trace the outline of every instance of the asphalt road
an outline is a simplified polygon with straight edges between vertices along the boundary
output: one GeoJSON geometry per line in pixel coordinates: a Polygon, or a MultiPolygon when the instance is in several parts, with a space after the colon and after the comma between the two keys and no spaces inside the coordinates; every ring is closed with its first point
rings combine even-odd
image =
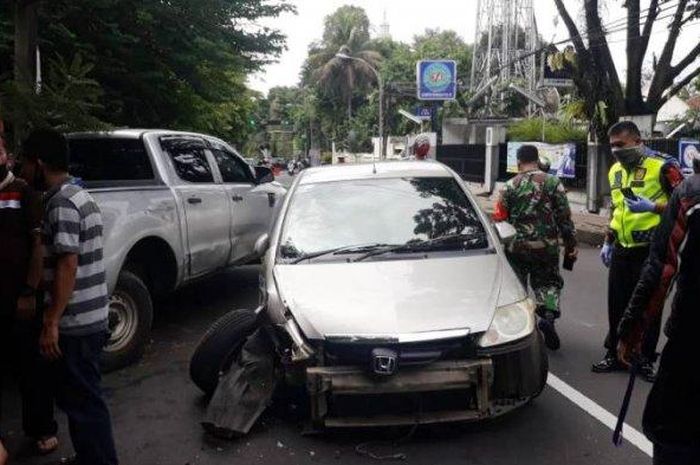
{"type": "MultiPolygon", "coordinates": [[[[253,308],[257,299],[257,266],[233,270],[186,288],[159,305],[152,342],[142,363],[105,377],[105,387],[112,413],[122,465],[185,465],[245,463],[285,464],[324,463],[352,464],[370,463],[374,460],[356,453],[356,446],[369,441],[383,440],[381,444],[371,444],[370,450],[378,454],[405,454],[407,463],[483,464],[496,465],[537,464],[607,464],[649,464],[651,459],[628,441],[619,449],[611,445],[611,430],[590,414],[591,405],[578,404],[549,386],[535,402],[505,417],[481,424],[421,427],[407,440],[396,445],[390,443],[405,434],[405,429],[335,431],[321,436],[302,436],[302,422],[293,405],[275,405],[246,438],[230,442],[212,440],[205,435],[199,425],[205,410],[205,400],[188,378],[188,359],[199,337],[216,318],[232,308],[253,308]]],[[[562,350],[550,355],[551,373],[611,414],[617,411],[626,382],[626,374],[596,375],[589,372],[590,364],[602,355],[601,345],[605,332],[605,275],[599,264],[596,250],[585,249],[575,271],[565,275],[567,283],[563,299],[564,316],[559,326],[563,342],[562,350]]],[[[62,446],[54,458],[36,458],[26,455],[27,444],[19,437],[18,396],[11,390],[5,397],[5,429],[10,447],[17,456],[17,463],[44,465],[71,451],[64,416],[60,412],[62,446]]],[[[641,410],[650,386],[639,382],[628,422],[633,428],[640,429],[641,410]]]]}

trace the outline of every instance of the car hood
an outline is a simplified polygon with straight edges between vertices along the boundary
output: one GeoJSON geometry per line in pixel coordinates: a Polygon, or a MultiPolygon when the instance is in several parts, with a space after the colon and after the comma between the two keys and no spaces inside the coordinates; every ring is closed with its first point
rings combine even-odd
{"type": "Polygon", "coordinates": [[[445,332],[445,338],[450,330],[467,330],[472,333],[487,331],[496,307],[523,297],[521,288],[514,282],[511,271],[502,257],[495,253],[466,256],[407,260],[370,261],[357,263],[335,262],[275,266],[274,275],[281,297],[306,336],[311,339],[338,338],[392,338],[398,340],[420,340],[420,333],[445,332]],[[504,296],[502,290],[504,282],[507,288],[504,296]]]}

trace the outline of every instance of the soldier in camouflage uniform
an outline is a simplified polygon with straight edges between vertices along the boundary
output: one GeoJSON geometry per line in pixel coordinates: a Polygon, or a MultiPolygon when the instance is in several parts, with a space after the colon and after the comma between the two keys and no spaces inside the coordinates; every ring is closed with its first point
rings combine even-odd
{"type": "Polygon", "coordinates": [[[508,182],[501,192],[494,215],[494,221],[508,221],[516,228],[517,234],[514,240],[508,245],[507,254],[511,264],[524,286],[528,285],[528,277],[536,299],[537,313],[540,318],[538,326],[545,336],[545,343],[551,350],[559,349],[560,342],[553,323],[560,316],[559,302],[563,281],[559,268],[559,237],[563,239],[566,254],[575,260],[577,253],[575,231],[566,192],[558,178],[541,171],[538,165],[539,159],[537,148],[530,145],[523,145],[517,151],[519,174],[508,182]]]}

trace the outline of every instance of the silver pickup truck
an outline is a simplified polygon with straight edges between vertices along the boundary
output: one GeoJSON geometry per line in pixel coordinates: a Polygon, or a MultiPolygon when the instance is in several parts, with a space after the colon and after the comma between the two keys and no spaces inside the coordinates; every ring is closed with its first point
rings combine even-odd
{"type": "Polygon", "coordinates": [[[107,283],[111,294],[109,318],[111,337],[103,355],[103,366],[108,371],[128,365],[141,356],[149,339],[153,317],[153,300],[189,282],[233,265],[243,264],[256,260],[255,241],[268,231],[286,193],[267,167],[250,167],[233,148],[223,141],[207,135],[157,130],[118,130],[109,132],[69,134],[68,138],[70,151],[70,171],[91,193],[101,208],[104,220],[104,255],[107,283]]]}

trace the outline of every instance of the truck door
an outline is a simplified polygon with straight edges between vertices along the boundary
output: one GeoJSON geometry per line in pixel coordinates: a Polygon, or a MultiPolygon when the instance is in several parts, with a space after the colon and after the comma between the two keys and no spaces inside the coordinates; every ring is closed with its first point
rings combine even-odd
{"type": "Polygon", "coordinates": [[[232,214],[231,240],[232,248],[230,263],[238,263],[254,255],[254,243],[262,233],[268,232],[275,205],[278,200],[275,193],[268,186],[256,184],[253,169],[229,147],[214,141],[210,141],[212,153],[218,166],[228,198],[232,214]]]}
{"type": "Polygon", "coordinates": [[[204,140],[196,137],[175,136],[160,138],[162,149],[171,162],[174,169],[181,182],[174,183],[173,187],[185,212],[186,242],[188,249],[190,276],[198,276],[222,267],[226,266],[231,251],[230,234],[231,212],[226,192],[221,184],[217,184],[213,173],[211,157],[208,153],[204,140]]]}

